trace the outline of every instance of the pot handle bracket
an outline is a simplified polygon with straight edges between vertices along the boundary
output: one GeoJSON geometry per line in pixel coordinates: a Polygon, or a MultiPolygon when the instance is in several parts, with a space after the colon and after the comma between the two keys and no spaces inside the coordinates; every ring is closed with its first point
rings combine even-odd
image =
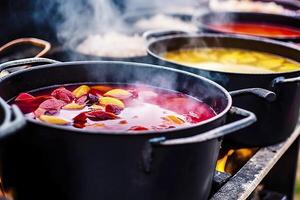
{"type": "Polygon", "coordinates": [[[2,138],[16,132],[17,131],[21,129],[26,125],[26,121],[21,111],[16,105],[12,105],[11,108],[1,97],[0,100],[0,106],[3,108],[4,112],[4,118],[3,122],[0,126],[0,138],[2,138]]]}
{"type": "Polygon", "coordinates": [[[249,111],[236,107],[232,107],[228,113],[232,115],[237,115],[245,118],[241,119],[214,129],[194,136],[183,138],[172,139],[168,139],[164,137],[154,138],[150,139],[146,144],[143,150],[142,158],[144,171],[147,173],[151,173],[151,165],[153,161],[153,157],[154,151],[157,147],[166,146],[164,147],[179,145],[186,145],[190,144],[199,143],[213,139],[220,138],[224,136],[244,128],[252,124],[257,121],[255,114],[249,111]]]}

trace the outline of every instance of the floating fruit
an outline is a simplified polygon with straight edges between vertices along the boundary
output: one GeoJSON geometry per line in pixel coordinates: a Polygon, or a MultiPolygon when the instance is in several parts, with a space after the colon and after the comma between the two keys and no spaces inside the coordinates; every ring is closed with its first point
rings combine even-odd
{"type": "Polygon", "coordinates": [[[98,91],[103,94],[104,93],[108,92],[108,91],[112,90],[112,87],[101,85],[95,85],[97,86],[93,86],[90,88],[98,91]]]}
{"type": "Polygon", "coordinates": [[[81,85],[81,86],[77,88],[72,92],[75,97],[78,98],[84,95],[87,95],[89,93],[90,89],[90,87],[86,85],[81,85]]]}
{"type": "Polygon", "coordinates": [[[76,128],[82,129],[83,128],[86,126],[85,123],[75,123],[72,125],[76,128]]]}
{"type": "Polygon", "coordinates": [[[251,54],[249,53],[244,53],[240,54],[239,58],[238,63],[243,64],[251,64],[257,62],[257,58],[251,54]]]}
{"type": "Polygon", "coordinates": [[[102,106],[94,104],[94,106],[93,104],[90,108],[93,110],[102,110],[106,109],[102,106]]]}
{"type": "Polygon", "coordinates": [[[105,106],[105,111],[108,112],[113,113],[117,115],[120,114],[123,109],[124,108],[121,108],[118,106],[110,104],[109,104],[105,106]]]}
{"type": "Polygon", "coordinates": [[[97,111],[91,111],[86,113],[87,118],[88,118],[93,121],[99,121],[108,120],[116,119],[120,118],[116,115],[112,113],[107,112],[99,110],[95,110],[97,111]]]}
{"type": "Polygon", "coordinates": [[[72,93],[72,92],[63,87],[61,87],[59,88],[54,90],[51,94],[51,96],[55,97],[55,98],[63,101],[67,103],[69,103],[73,101],[75,97],[72,93]]]}
{"type": "Polygon", "coordinates": [[[85,106],[85,104],[70,103],[70,104],[65,105],[63,108],[63,109],[70,110],[79,110],[84,108],[85,106]]]}
{"type": "Polygon", "coordinates": [[[35,99],[35,97],[27,93],[21,93],[16,97],[15,101],[19,101],[30,100],[35,99]]]}
{"type": "Polygon", "coordinates": [[[180,125],[180,124],[184,124],[186,122],[184,120],[176,116],[172,115],[169,115],[163,118],[170,122],[180,125]]]}
{"type": "Polygon", "coordinates": [[[66,105],[64,101],[53,98],[51,99],[49,99],[41,103],[39,107],[47,110],[48,111],[55,110],[57,112],[65,105],[66,105]]]}
{"type": "Polygon", "coordinates": [[[132,96],[132,92],[131,94],[129,91],[122,89],[115,89],[111,90],[105,93],[104,96],[108,97],[112,97],[123,100],[124,99],[126,99],[132,96]]]}
{"type": "Polygon", "coordinates": [[[87,126],[95,128],[100,128],[105,126],[105,124],[101,123],[93,123],[95,124],[87,125],[87,126]]]}
{"type": "Polygon", "coordinates": [[[33,112],[35,117],[39,118],[40,116],[45,114],[46,112],[46,110],[42,108],[38,108],[33,112]]]}
{"type": "Polygon", "coordinates": [[[145,131],[150,130],[148,128],[141,126],[134,126],[130,128],[129,127],[128,131],[145,131]]]}
{"type": "Polygon", "coordinates": [[[91,105],[97,102],[98,102],[98,101],[100,97],[100,96],[89,93],[88,96],[88,103],[87,104],[91,105]]]}
{"type": "Polygon", "coordinates": [[[299,69],[297,65],[298,64],[290,63],[284,63],[280,69],[284,71],[289,71],[298,70],[299,69]]]}
{"type": "Polygon", "coordinates": [[[79,114],[73,118],[74,122],[74,123],[79,124],[83,124],[87,122],[87,112],[83,112],[79,114]]]}
{"type": "Polygon", "coordinates": [[[44,114],[53,115],[59,112],[61,108],[65,105],[65,102],[60,100],[58,100],[54,98],[50,99],[49,99],[41,103],[37,109],[34,112],[35,117],[39,117],[44,114]]]}
{"type": "Polygon", "coordinates": [[[40,105],[42,103],[48,99],[54,98],[53,97],[45,95],[46,96],[42,96],[31,98],[28,97],[24,98],[19,97],[19,100],[14,103],[19,107],[21,111],[25,114],[32,112],[34,112],[40,105]]]}
{"type": "Polygon", "coordinates": [[[50,124],[61,125],[65,125],[69,124],[69,122],[63,119],[53,116],[45,115],[41,115],[39,118],[41,121],[46,122],[50,124]]]}
{"type": "Polygon", "coordinates": [[[259,66],[269,69],[279,67],[284,63],[284,59],[278,58],[270,58],[268,59],[259,61],[258,64],[259,66]]]}
{"type": "Polygon", "coordinates": [[[85,105],[88,100],[88,96],[86,95],[83,96],[79,98],[75,101],[76,104],[85,105]]]}
{"type": "Polygon", "coordinates": [[[33,110],[25,116],[46,124],[61,125],[73,129],[83,129],[88,131],[93,129],[98,132],[106,131],[123,133],[128,131],[132,134],[138,134],[144,131],[152,130],[153,131],[158,131],[187,126],[197,123],[214,116],[214,111],[207,105],[182,93],[170,91],[143,85],[134,86],[129,85],[119,86],[114,90],[110,89],[106,95],[113,95],[116,97],[108,96],[102,96],[106,93],[97,94],[95,95],[90,92],[96,89],[91,89],[87,94],[77,97],[71,91],[76,88],[75,92],[84,93],[85,87],[81,85],[60,87],[43,90],[43,89],[21,94],[18,97],[13,103],[20,104],[24,109],[33,110]]]}
{"type": "Polygon", "coordinates": [[[123,102],[118,99],[111,97],[102,97],[99,99],[99,103],[104,106],[111,104],[109,105],[115,105],[123,109],[125,108],[125,106],[123,102]]]}
{"type": "Polygon", "coordinates": [[[232,64],[238,63],[238,61],[240,57],[240,52],[238,51],[234,52],[233,52],[225,54],[220,57],[220,61],[221,63],[232,64]]]}

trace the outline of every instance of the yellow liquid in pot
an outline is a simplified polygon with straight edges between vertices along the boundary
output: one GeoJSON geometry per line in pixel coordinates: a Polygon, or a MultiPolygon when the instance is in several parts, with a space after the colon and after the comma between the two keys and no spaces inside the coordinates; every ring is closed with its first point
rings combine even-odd
{"type": "Polygon", "coordinates": [[[298,63],[282,57],[266,53],[259,52],[246,50],[225,48],[200,48],[198,49],[184,49],[176,51],[167,52],[162,56],[167,60],[192,67],[204,69],[209,70],[225,72],[246,73],[270,73],[294,71],[300,69],[300,64],[298,63]]]}

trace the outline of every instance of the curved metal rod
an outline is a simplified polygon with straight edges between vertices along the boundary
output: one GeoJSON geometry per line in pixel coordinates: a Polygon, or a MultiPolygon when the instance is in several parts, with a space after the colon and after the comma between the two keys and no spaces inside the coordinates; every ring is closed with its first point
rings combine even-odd
{"type": "Polygon", "coordinates": [[[183,145],[197,143],[205,141],[222,137],[230,133],[237,131],[246,127],[252,124],[257,121],[255,114],[249,111],[240,108],[234,107],[232,107],[229,112],[234,115],[239,115],[244,117],[246,117],[242,119],[225,125],[206,132],[193,136],[185,138],[171,139],[160,138],[156,138],[149,140],[150,143],[154,145],[167,146],[179,145],[183,145]]]}
{"type": "Polygon", "coordinates": [[[273,102],[275,101],[277,96],[276,95],[274,92],[261,88],[246,88],[248,89],[243,89],[229,92],[232,97],[238,96],[247,95],[251,94],[259,97],[263,99],[264,99],[269,102],[273,102]]]}
{"type": "Polygon", "coordinates": [[[26,59],[22,59],[11,61],[10,61],[0,64],[0,71],[11,68],[12,67],[21,66],[30,64],[43,63],[51,64],[55,63],[59,63],[60,62],[52,59],[44,58],[24,58],[26,59]]]}
{"type": "Polygon", "coordinates": [[[36,46],[44,48],[34,57],[40,57],[44,55],[50,50],[51,46],[52,45],[48,42],[47,41],[36,38],[18,38],[20,39],[16,39],[9,42],[0,47],[0,52],[4,51],[16,45],[23,44],[23,43],[27,43],[31,44],[35,46],[36,46]]]}
{"type": "Polygon", "coordinates": [[[275,86],[276,84],[287,83],[296,83],[300,82],[300,76],[292,78],[278,77],[275,79],[274,80],[272,85],[275,86]]]}

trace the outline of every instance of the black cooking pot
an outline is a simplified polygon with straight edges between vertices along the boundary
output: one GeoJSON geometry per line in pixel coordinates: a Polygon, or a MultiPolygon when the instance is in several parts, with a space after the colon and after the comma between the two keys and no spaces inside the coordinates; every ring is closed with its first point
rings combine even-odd
{"type": "MultiPolygon", "coordinates": [[[[224,32],[217,30],[210,26],[211,24],[216,23],[245,23],[273,25],[283,27],[288,27],[299,30],[300,28],[300,18],[289,16],[273,14],[260,13],[244,12],[208,12],[195,17],[195,21],[203,32],[212,33],[219,33],[236,34],[232,32],[224,32]]],[[[268,38],[288,42],[288,41],[293,42],[300,42],[300,37],[266,37],[268,38]]]]}
{"type": "Polygon", "coordinates": [[[257,116],[259,122],[251,126],[246,129],[242,130],[243,134],[236,134],[226,137],[238,146],[263,146],[273,144],[284,140],[291,134],[297,124],[300,104],[300,70],[291,72],[262,74],[252,74],[230,73],[202,69],[189,67],[173,62],[168,61],[161,56],[166,52],[187,48],[203,48],[210,47],[235,48],[265,52],[288,58],[295,61],[300,62],[300,53],[299,48],[293,45],[279,42],[267,39],[241,36],[231,36],[212,34],[181,35],[183,34],[152,40],[148,46],[148,52],[152,57],[156,59],[156,63],[162,65],[188,71],[206,77],[220,84],[230,91],[244,88],[255,87],[260,87],[275,92],[277,96],[277,100],[272,103],[260,100],[252,96],[239,97],[234,101],[234,105],[254,112],[257,116]]]}
{"type": "MultiPolygon", "coordinates": [[[[192,200],[207,199],[210,191],[217,158],[221,142],[223,136],[252,124],[256,119],[254,114],[242,109],[231,107],[231,97],[227,91],[217,84],[209,80],[199,76],[173,69],[150,65],[121,62],[92,62],[83,62],[58,63],[30,68],[13,73],[0,80],[0,95],[4,100],[9,101],[21,92],[29,91],[47,86],[90,82],[95,83],[142,83],[187,93],[207,103],[217,112],[217,116],[191,127],[157,132],[147,132],[138,134],[105,132],[96,132],[70,128],[42,123],[32,119],[26,119],[26,127],[16,134],[12,131],[15,124],[10,125],[9,114],[5,118],[4,123],[1,127],[0,140],[0,169],[4,190],[9,192],[17,200],[44,200],[63,199],[67,200],[126,199],[163,200],[167,199],[180,200],[187,199],[192,200]],[[226,117],[244,117],[224,125],[226,117]]],[[[248,90],[266,98],[275,94],[257,89],[248,90]]],[[[12,112],[16,115],[15,119],[20,120],[19,110],[13,105],[12,112]]],[[[0,101],[1,109],[7,113],[9,109],[5,102],[0,101]]],[[[0,69],[15,65],[15,61],[0,66],[0,69]]],[[[24,60],[16,64],[32,64],[31,60],[24,60]]],[[[48,59],[38,59],[34,61],[48,62],[48,59]]]]}

